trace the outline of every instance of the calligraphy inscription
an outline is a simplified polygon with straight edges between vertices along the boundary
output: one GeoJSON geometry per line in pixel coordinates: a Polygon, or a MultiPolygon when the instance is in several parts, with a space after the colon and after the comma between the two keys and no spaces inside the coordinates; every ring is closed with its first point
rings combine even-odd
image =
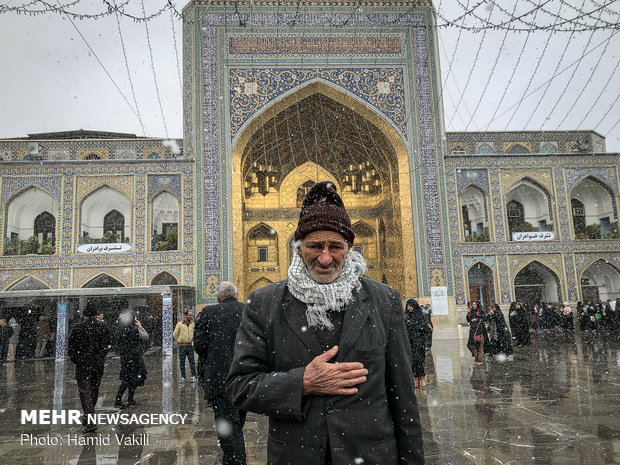
{"type": "Polygon", "coordinates": [[[392,37],[362,37],[233,37],[229,39],[229,53],[233,55],[278,54],[330,55],[367,54],[401,54],[401,39],[392,37]]]}

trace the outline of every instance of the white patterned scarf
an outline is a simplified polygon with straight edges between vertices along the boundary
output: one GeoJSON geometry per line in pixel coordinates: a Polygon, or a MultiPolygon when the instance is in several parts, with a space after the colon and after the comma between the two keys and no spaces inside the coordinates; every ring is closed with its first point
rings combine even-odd
{"type": "Polygon", "coordinates": [[[337,279],[330,283],[322,284],[315,281],[308,275],[306,266],[299,254],[294,253],[288,272],[288,288],[292,295],[302,302],[307,303],[306,315],[309,326],[321,329],[333,329],[333,325],[329,319],[327,311],[342,311],[353,299],[353,291],[361,289],[361,283],[359,279],[367,270],[367,264],[360,253],[350,250],[343,266],[342,273],[337,279]]]}

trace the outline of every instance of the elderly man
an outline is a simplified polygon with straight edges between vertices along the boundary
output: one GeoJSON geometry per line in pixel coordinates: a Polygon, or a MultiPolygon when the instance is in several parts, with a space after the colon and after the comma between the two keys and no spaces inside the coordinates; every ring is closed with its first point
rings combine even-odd
{"type": "Polygon", "coordinates": [[[238,295],[237,287],[231,282],[221,282],[215,293],[219,304],[206,307],[202,310],[196,320],[194,339],[194,347],[199,356],[199,372],[204,390],[204,398],[214,410],[217,436],[223,452],[223,465],[246,465],[245,443],[243,434],[246,412],[238,409],[233,406],[225,393],[225,382],[233,358],[235,337],[241,322],[243,306],[237,299],[238,295]]]}
{"type": "Polygon", "coordinates": [[[303,202],[295,238],[299,244],[289,269],[287,280],[269,285],[251,294],[236,339],[234,360],[227,380],[227,391],[236,407],[269,416],[268,463],[305,465],[362,463],[387,465],[424,464],[424,458],[421,431],[412,375],[410,350],[404,324],[401,297],[395,289],[362,276],[367,267],[361,255],[351,250],[354,238],[350,219],[332,182],[319,182],[309,190],[303,202]]]}

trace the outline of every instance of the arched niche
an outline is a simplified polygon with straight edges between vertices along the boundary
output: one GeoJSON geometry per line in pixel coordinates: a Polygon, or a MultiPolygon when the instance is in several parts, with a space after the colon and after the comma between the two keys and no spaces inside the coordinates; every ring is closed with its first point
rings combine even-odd
{"type": "Polygon", "coordinates": [[[151,281],[151,285],[155,286],[156,285],[178,285],[178,281],[172,274],[165,271],[162,271],[154,277],[151,281]]]}
{"type": "Polygon", "coordinates": [[[553,231],[553,217],[551,207],[551,197],[547,191],[537,183],[527,178],[523,178],[514,183],[505,196],[506,208],[509,230],[509,234],[512,241],[512,234],[518,232],[547,231],[553,231]]]}
{"type": "Polygon", "coordinates": [[[487,201],[487,195],[482,189],[474,185],[469,185],[459,193],[459,197],[461,205],[461,212],[464,240],[468,242],[489,242],[489,227],[487,201]]]}
{"type": "MultiPolygon", "coordinates": [[[[35,222],[39,217],[39,220],[44,219],[41,215],[47,212],[47,230],[46,238],[50,236],[55,236],[55,228],[56,224],[55,220],[58,210],[58,203],[54,197],[46,191],[37,187],[31,187],[23,190],[12,197],[6,204],[6,238],[9,240],[26,240],[35,234],[35,222]],[[49,220],[51,216],[54,220],[54,227],[49,231],[49,220]]],[[[39,242],[42,242],[43,236],[39,242]]]]}
{"type": "Polygon", "coordinates": [[[574,185],[570,192],[571,204],[571,211],[573,222],[573,231],[576,239],[610,239],[619,238],[618,227],[618,216],[614,192],[608,185],[595,178],[588,176],[574,185]]]}
{"type": "MultiPolygon", "coordinates": [[[[284,94],[247,122],[235,141],[232,153],[232,216],[234,224],[243,224],[243,228],[233,228],[233,245],[245,241],[248,230],[258,222],[268,222],[277,232],[290,234],[295,230],[298,220],[297,191],[307,180],[331,180],[337,187],[348,210],[355,213],[351,222],[364,221],[378,228],[378,218],[385,218],[386,248],[392,250],[384,265],[390,271],[390,283],[404,295],[417,295],[417,277],[414,270],[407,270],[407,280],[403,268],[403,263],[415,263],[415,254],[408,151],[401,137],[391,124],[370,107],[345,91],[322,81],[314,81],[284,94]],[[288,190],[283,189],[289,177],[291,181],[288,190]],[[411,244],[403,249],[403,243],[411,244]],[[254,199],[260,199],[258,206],[254,199]]],[[[241,247],[233,246],[234,272],[242,297],[253,282],[244,268],[247,261],[247,246],[241,247]]],[[[279,258],[290,255],[284,243],[279,258]]],[[[284,275],[289,263],[278,263],[284,275]]]]}
{"type": "Polygon", "coordinates": [[[251,229],[248,233],[246,242],[248,248],[247,253],[249,266],[258,266],[269,263],[275,265],[278,261],[278,236],[276,231],[270,226],[264,223],[260,223],[251,229]]]}
{"type": "Polygon", "coordinates": [[[178,250],[178,245],[179,206],[179,200],[172,194],[164,190],[154,198],[151,203],[151,250],[178,250]],[[176,234],[176,239],[173,235],[176,234]]]}
{"type": "Polygon", "coordinates": [[[581,280],[581,284],[582,300],[585,301],[589,300],[595,302],[599,300],[603,301],[610,300],[614,300],[620,297],[620,271],[614,265],[603,259],[599,259],[592,264],[582,273],[581,280]]]}
{"type": "Polygon", "coordinates": [[[91,193],[83,200],[80,211],[80,242],[85,243],[91,240],[101,240],[104,236],[104,220],[112,211],[116,211],[123,219],[122,235],[122,240],[129,242],[131,234],[131,226],[132,218],[130,201],[125,196],[115,189],[108,186],[103,186],[91,193]]]}
{"type": "Polygon", "coordinates": [[[105,273],[101,273],[84,284],[81,288],[109,288],[124,287],[126,286],[115,278],[105,273]]]}
{"type": "Polygon", "coordinates": [[[467,276],[469,292],[469,301],[479,301],[485,310],[489,309],[491,304],[495,302],[495,296],[493,272],[489,266],[479,260],[471,266],[467,272],[467,276]]]}
{"type": "Polygon", "coordinates": [[[6,291],[15,291],[36,290],[49,289],[49,286],[41,281],[33,277],[29,276],[21,279],[6,289],[6,291]]]}
{"type": "Polygon", "coordinates": [[[518,272],[514,279],[514,285],[515,299],[520,300],[531,305],[535,302],[540,302],[544,301],[558,303],[562,301],[560,282],[556,273],[544,265],[537,261],[532,261],[518,272]]]}

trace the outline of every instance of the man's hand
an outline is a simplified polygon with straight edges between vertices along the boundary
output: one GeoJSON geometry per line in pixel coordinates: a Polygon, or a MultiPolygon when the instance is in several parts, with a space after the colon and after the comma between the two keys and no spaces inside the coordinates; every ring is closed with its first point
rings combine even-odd
{"type": "Polygon", "coordinates": [[[338,346],[335,346],[326,352],[314,358],[306,367],[303,378],[302,395],[351,395],[357,393],[358,389],[352,386],[360,384],[366,381],[366,377],[368,370],[364,368],[363,364],[358,362],[334,363],[327,363],[338,353],[338,346]]]}

